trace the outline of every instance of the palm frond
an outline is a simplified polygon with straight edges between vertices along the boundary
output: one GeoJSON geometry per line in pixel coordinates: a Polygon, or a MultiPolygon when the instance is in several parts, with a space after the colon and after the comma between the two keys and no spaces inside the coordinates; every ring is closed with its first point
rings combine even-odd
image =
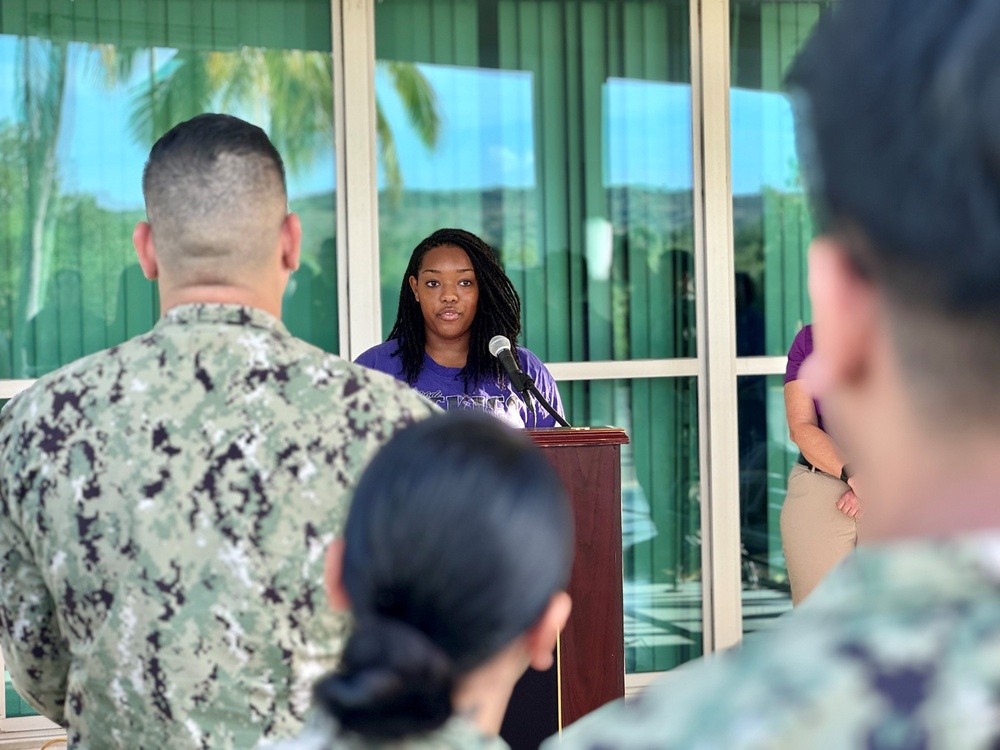
{"type": "Polygon", "coordinates": [[[89,77],[100,87],[110,90],[127,83],[131,78],[143,53],[152,54],[149,50],[133,45],[96,44],[92,46],[91,53],[87,57],[86,71],[89,77]]]}
{"type": "MultiPolygon", "coordinates": [[[[149,79],[135,86],[131,95],[131,114],[129,120],[130,129],[138,142],[148,147],[174,125],[209,110],[211,106],[213,94],[206,72],[205,59],[208,53],[183,49],[161,67],[151,70],[149,79]]],[[[155,61],[151,59],[151,69],[155,65],[155,61]]]]}
{"type": "Polygon", "coordinates": [[[418,66],[412,63],[393,61],[383,63],[394,88],[402,101],[407,118],[426,147],[433,148],[436,144],[440,134],[441,122],[436,94],[433,88],[418,66]]]}
{"type": "Polygon", "coordinates": [[[67,77],[68,55],[67,44],[28,38],[18,41],[19,49],[15,57],[18,70],[18,78],[23,84],[17,100],[19,118],[24,126],[24,133],[29,146],[29,152],[36,146],[44,153],[57,138],[67,77]]]}
{"type": "Polygon", "coordinates": [[[398,201],[401,194],[403,182],[401,173],[393,134],[380,103],[376,99],[376,133],[378,150],[382,165],[389,195],[394,201],[398,201]]]}
{"type": "Polygon", "coordinates": [[[264,61],[273,96],[269,98],[271,135],[277,148],[285,155],[290,169],[297,169],[315,159],[318,154],[330,148],[334,140],[332,75],[332,57],[314,52],[267,50],[264,54],[264,61]]]}

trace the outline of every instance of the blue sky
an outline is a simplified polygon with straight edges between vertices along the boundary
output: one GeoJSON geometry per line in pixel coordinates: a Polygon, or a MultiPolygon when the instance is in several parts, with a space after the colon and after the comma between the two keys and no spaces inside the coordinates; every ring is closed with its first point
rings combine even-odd
{"type": "MultiPolygon", "coordinates": [[[[419,66],[437,93],[442,112],[443,127],[439,143],[433,153],[424,146],[406,120],[404,109],[384,70],[376,75],[376,92],[395,134],[405,185],[418,188],[505,186],[530,187],[535,184],[538,146],[535,142],[532,75],[528,72],[489,70],[432,65],[419,66]]],[[[627,184],[670,189],[690,189],[692,185],[691,124],[691,93],[688,85],[612,78],[603,85],[601,110],[595,122],[583,124],[605,134],[602,170],[606,186],[627,184]]],[[[780,93],[735,89],[731,93],[733,184],[735,194],[758,193],[763,185],[788,189],[794,180],[794,134],[791,107],[780,93]]]]}
{"type": "MultiPolygon", "coordinates": [[[[394,134],[405,187],[417,190],[535,187],[540,148],[535,131],[534,82],[530,72],[489,70],[435,65],[419,66],[437,94],[442,122],[440,140],[432,152],[425,147],[407,121],[403,106],[383,68],[376,75],[376,92],[394,134]]],[[[603,153],[600,168],[603,185],[631,185],[674,190],[692,187],[689,85],[610,78],[602,88],[600,110],[579,125],[585,137],[601,139],[603,153]]],[[[64,192],[92,192],[106,208],[141,208],[140,177],[147,150],[129,133],[130,87],[141,83],[145,72],[134,75],[129,85],[110,91],[101,85],[92,65],[84,64],[91,53],[82,45],[73,45],[76,59],[65,102],[59,145],[59,170],[64,192]]],[[[758,193],[763,184],[787,189],[795,179],[791,108],[781,94],[736,89],[731,96],[733,184],[735,194],[758,193]]],[[[0,122],[17,119],[18,75],[15,37],[0,35],[0,122]]],[[[334,189],[333,146],[310,167],[289,176],[292,198],[334,189]]],[[[153,50],[156,67],[168,63],[172,50],[153,50]]],[[[570,116],[553,110],[548,117],[570,116]]],[[[138,69],[148,71],[148,58],[138,69]]]]}

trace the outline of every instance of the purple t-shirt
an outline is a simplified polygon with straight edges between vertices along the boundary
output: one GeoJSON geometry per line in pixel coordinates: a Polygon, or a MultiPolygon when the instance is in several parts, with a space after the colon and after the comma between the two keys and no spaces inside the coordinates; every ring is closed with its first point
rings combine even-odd
{"type": "MultiPolygon", "coordinates": [[[[813,350],[813,344],[811,324],[803,327],[796,336],[789,351],[784,383],[787,384],[798,379],[800,367],[813,350]]],[[[817,416],[817,426],[823,430],[823,421],[819,402],[814,399],[814,405],[817,416]]]]}
{"type": "MultiPolygon", "coordinates": [[[[530,414],[521,396],[514,390],[506,377],[501,385],[489,377],[471,386],[467,393],[459,368],[442,366],[425,354],[424,365],[419,377],[412,387],[444,410],[462,408],[489,412],[515,427],[556,427],[558,422],[533,398],[530,414]]],[[[552,376],[542,362],[531,351],[518,346],[518,357],[525,373],[533,379],[538,390],[560,414],[564,414],[557,386],[552,376]]],[[[396,340],[390,340],[365,351],[355,360],[357,364],[383,372],[402,380],[402,357],[391,355],[399,348],[396,340]]]]}

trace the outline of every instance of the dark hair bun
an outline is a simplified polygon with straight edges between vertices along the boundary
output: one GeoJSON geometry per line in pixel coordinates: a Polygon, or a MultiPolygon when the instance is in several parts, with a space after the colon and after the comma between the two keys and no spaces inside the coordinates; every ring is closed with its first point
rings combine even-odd
{"type": "Polygon", "coordinates": [[[319,681],[314,688],[315,701],[338,719],[343,729],[372,737],[398,738],[435,729],[443,725],[452,713],[451,694],[456,680],[451,660],[420,631],[404,623],[379,617],[372,617],[358,623],[345,648],[340,669],[319,681]]]}

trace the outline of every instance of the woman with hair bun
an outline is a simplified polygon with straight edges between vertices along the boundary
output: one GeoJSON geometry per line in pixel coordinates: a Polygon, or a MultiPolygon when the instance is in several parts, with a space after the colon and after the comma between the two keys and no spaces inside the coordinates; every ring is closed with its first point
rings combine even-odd
{"type": "Polygon", "coordinates": [[[532,398],[530,407],[512,385],[500,361],[490,353],[489,342],[494,336],[506,336],[522,371],[533,380],[540,394],[564,417],[560,395],[554,378],[539,358],[526,348],[516,345],[521,329],[521,305],[517,292],[501,266],[493,249],[478,236],[462,229],[445,229],[436,231],[417,245],[412,254],[402,280],[396,320],[387,341],[363,352],[354,362],[386,373],[402,380],[444,409],[464,409],[486,411],[516,427],[555,427],[558,421],[532,398]]]}
{"type": "Polygon", "coordinates": [[[308,750],[381,747],[408,748],[506,748],[498,733],[514,685],[529,666],[542,670],[552,665],[555,640],[570,614],[571,602],[566,591],[573,555],[573,519],[562,484],[538,448],[523,435],[480,413],[457,411],[430,418],[396,434],[375,457],[359,480],[342,538],[332,543],[327,554],[327,590],[334,609],[350,609],[356,622],[338,669],[315,685],[313,717],[299,737],[272,746],[272,750],[308,750]]]}

